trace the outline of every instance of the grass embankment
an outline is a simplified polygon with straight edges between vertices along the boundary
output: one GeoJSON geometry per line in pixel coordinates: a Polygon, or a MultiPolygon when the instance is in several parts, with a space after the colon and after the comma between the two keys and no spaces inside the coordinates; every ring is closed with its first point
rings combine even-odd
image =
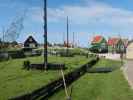
{"type": "MultiPolygon", "coordinates": [[[[93,67],[114,67],[112,68],[116,67],[116,70],[112,72],[108,73],[88,73],[83,76],[78,80],[73,83],[68,89],[69,93],[70,93],[72,87],[73,87],[72,92],[72,100],[133,100],[133,91],[130,89],[128,84],[123,75],[122,71],[120,70],[120,66],[121,66],[120,62],[109,60],[101,60],[93,67]]],[[[49,99],[51,100],[66,100],[64,90],[61,91],[49,99]]]]}
{"type": "MultiPolygon", "coordinates": [[[[28,60],[35,63],[43,62],[43,57],[30,57],[32,58],[20,59],[16,59],[4,62],[0,62],[0,100],[5,100],[11,97],[12,97],[24,94],[30,92],[43,86],[47,84],[53,80],[57,79],[61,74],[60,75],[60,71],[50,71],[44,72],[46,71],[32,70],[28,71],[23,69],[23,61],[28,60]]],[[[91,59],[88,59],[82,56],[70,57],[55,57],[51,56],[47,59],[49,59],[49,62],[64,63],[66,64],[67,70],[65,70],[65,73],[69,72],[76,68],[78,67],[76,66],[80,66],[88,62],[91,59]]]]}

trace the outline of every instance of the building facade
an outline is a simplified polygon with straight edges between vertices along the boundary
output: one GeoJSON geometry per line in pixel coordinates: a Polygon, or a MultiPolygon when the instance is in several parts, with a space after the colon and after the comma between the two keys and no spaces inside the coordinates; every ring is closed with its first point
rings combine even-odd
{"type": "Polygon", "coordinates": [[[106,39],[102,36],[94,36],[92,41],[91,42],[91,46],[90,51],[97,53],[106,52],[108,51],[108,48],[106,39]]]}
{"type": "Polygon", "coordinates": [[[36,40],[31,36],[30,35],[24,43],[24,47],[29,48],[34,48],[38,47],[38,44],[36,40]]]}
{"type": "Polygon", "coordinates": [[[126,51],[128,40],[127,39],[115,38],[109,38],[108,41],[108,51],[112,53],[126,53],[126,51]]]}

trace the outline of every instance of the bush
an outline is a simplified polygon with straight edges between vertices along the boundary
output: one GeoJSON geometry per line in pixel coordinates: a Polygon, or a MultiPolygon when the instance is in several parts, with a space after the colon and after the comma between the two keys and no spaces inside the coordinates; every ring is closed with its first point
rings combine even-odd
{"type": "Polygon", "coordinates": [[[34,50],[34,49],[31,51],[24,52],[25,56],[28,57],[37,56],[41,56],[42,52],[42,50],[34,50]]]}
{"type": "Polygon", "coordinates": [[[32,51],[36,53],[36,55],[41,56],[43,52],[43,49],[36,49],[32,51]]]}
{"type": "Polygon", "coordinates": [[[24,61],[23,66],[23,68],[29,70],[30,68],[30,61],[24,61]]]}
{"type": "Polygon", "coordinates": [[[9,57],[14,58],[12,59],[17,58],[24,58],[25,56],[23,51],[21,50],[18,50],[14,51],[8,51],[9,57]]]}
{"type": "Polygon", "coordinates": [[[75,49],[71,49],[70,52],[75,55],[80,55],[81,54],[81,50],[77,48],[75,49]]]}
{"type": "Polygon", "coordinates": [[[32,56],[32,52],[24,52],[24,55],[27,57],[31,57],[32,56]]]}
{"type": "Polygon", "coordinates": [[[5,61],[9,59],[9,57],[8,53],[0,52],[0,61],[5,61]]]}
{"type": "Polygon", "coordinates": [[[63,50],[59,52],[60,56],[63,57],[74,57],[74,53],[72,53],[69,49],[67,54],[67,50],[63,50]]]}
{"type": "Polygon", "coordinates": [[[31,52],[32,50],[32,48],[23,48],[22,51],[25,52],[31,52]]]}

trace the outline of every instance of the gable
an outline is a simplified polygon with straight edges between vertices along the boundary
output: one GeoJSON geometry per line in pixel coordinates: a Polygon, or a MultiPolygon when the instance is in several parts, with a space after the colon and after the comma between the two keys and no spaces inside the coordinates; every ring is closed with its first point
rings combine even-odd
{"type": "Polygon", "coordinates": [[[25,44],[29,43],[33,43],[38,44],[36,40],[31,36],[30,35],[24,43],[25,44]]]}
{"type": "Polygon", "coordinates": [[[94,44],[103,42],[107,41],[101,36],[95,36],[92,41],[91,43],[94,44]]]}

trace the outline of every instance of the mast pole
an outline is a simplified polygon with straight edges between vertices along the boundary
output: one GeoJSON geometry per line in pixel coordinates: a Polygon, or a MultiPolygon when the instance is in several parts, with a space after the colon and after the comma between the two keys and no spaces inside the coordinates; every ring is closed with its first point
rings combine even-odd
{"type": "Polygon", "coordinates": [[[69,43],[69,27],[68,16],[67,17],[67,55],[68,57],[68,53],[69,43]]]}
{"type": "Polygon", "coordinates": [[[47,0],[44,0],[44,65],[45,71],[47,68],[48,57],[47,50],[47,0]]]}

